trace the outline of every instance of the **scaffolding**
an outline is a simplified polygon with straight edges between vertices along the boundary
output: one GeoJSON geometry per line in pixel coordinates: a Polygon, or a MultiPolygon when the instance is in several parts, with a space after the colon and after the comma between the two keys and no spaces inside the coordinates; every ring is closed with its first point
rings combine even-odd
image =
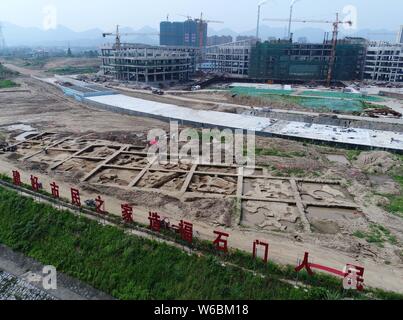
{"type": "Polygon", "coordinates": [[[109,76],[121,81],[130,81],[144,83],[158,83],[187,81],[195,68],[195,60],[198,54],[197,49],[182,47],[175,47],[155,46],[132,44],[121,44],[119,50],[114,46],[105,46],[101,49],[102,69],[104,75],[109,76]]]}

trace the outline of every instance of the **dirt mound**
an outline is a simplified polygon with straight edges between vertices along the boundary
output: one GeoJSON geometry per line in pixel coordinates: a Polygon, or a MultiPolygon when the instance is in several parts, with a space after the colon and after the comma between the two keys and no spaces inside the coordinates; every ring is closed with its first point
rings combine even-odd
{"type": "Polygon", "coordinates": [[[361,169],[371,174],[384,174],[399,166],[399,162],[393,158],[393,157],[390,153],[379,151],[375,152],[365,152],[361,153],[357,160],[353,163],[361,169]]]}
{"type": "Polygon", "coordinates": [[[92,132],[88,133],[88,139],[96,139],[105,140],[113,142],[128,144],[138,145],[146,147],[147,143],[147,135],[143,132],[138,132],[116,131],[111,131],[109,132],[92,132]]]}

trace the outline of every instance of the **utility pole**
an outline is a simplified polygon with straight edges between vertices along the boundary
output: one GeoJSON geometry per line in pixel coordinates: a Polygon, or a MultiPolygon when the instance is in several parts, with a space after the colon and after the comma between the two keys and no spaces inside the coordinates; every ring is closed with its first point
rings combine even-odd
{"type": "Polygon", "coordinates": [[[257,20],[257,24],[256,39],[259,40],[260,28],[260,19],[261,11],[261,7],[267,3],[268,1],[269,0],[264,0],[260,2],[259,1],[258,7],[257,20]]]}
{"type": "Polygon", "coordinates": [[[5,39],[3,33],[2,28],[3,30],[2,26],[3,28],[1,21],[0,24],[0,50],[4,50],[6,47],[5,39]]]}
{"type": "Polygon", "coordinates": [[[290,15],[289,19],[288,34],[288,38],[291,39],[291,31],[292,33],[291,29],[292,25],[293,9],[295,4],[299,1],[302,1],[300,0],[292,0],[292,1],[290,5],[290,15]]]}

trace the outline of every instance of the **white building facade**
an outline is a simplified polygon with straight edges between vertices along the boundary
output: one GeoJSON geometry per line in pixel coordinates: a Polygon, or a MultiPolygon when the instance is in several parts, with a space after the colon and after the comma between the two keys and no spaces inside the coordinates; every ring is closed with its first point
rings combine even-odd
{"type": "Polygon", "coordinates": [[[370,42],[367,51],[364,73],[364,79],[383,82],[403,82],[403,43],[392,44],[387,42],[370,42]]]}

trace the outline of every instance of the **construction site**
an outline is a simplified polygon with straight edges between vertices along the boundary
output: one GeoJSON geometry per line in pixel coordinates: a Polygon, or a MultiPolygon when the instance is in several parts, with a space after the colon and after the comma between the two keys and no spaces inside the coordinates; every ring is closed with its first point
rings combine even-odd
{"type": "MultiPolygon", "coordinates": [[[[377,45],[357,36],[339,39],[340,27],[353,24],[336,16],[335,20],[292,20],[292,1],[290,19],[264,19],[273,22],[289,22],[288,35],[283,39],[262,40],[259,36],[260,10],[263,3],[259,4],[257,34],[246,39],[209,46],[208,24],[224,22],[186,16],[185,22],[162,21],[159,33],[145,34],[160,37],[160,46],[125,42],[123,38],[140,34],[122,32],[117,25],[116,31],[103,33],[103,38],[113,38],[112,43],[105,43],[94,58],[41,59],[41,65],[14,58],[0,58],[0,188],[70,214],[86,218],[109,231],[105,241],[90,250],[106,252],[104,259],[127,257],[136,261],[141,259],[126,248],[114,248],[113,240],[121,237],[112,231],[116,226],[126,236],[141,238],[141,252],[180,250],[177,261],[214,257],[206,263],[222,269],[238,268],[239,278],[260,277],[270,282],[265,269],[268,262],[292,268],[274,280],[287,288],[287,297],[302,296],[315,285],[304,278],[310,275],[310,266],[339,277],[349,276],[348,265],[365,271],[365,287],[372,291],[363,298],[377,299],[376,290],[400,296],[403,292],[403,92],[400,86],[402,69],[401,53],[387,51],[394,63],[378,64],[387,44],[377,45]],[[332,27],[332,37],[327,33],[322,43],[304,43],[293,40],[291,23],[317,23],[332,27]],[[238,164],[232,152],[230,161],[222,156],[228,148],[223,132],[253,136],[253,146],[241,146],[242,157],[252,156],[254,163],[238,164]],[[168,233],[187,224],[192,226],[190,245],[168,233]],[[96,72],[59,72],[68,62],[84,69],[98,65],[96,72]],[[249,254],[253,244],[253,259],[263,261],[265,265],[242,265],[243,254],[249,254]],[[296,272],[301,263],[307,263],[307,275],[300,280],[296,272]],[[228,238],[228,247],[216,253],[222,235],[228,238]],[[174,142],[187,151],[179,158],[174,142]],[[128,223],[125,214],[130,206],[134,218],[128,223]],[[257,245],[267,246],[264,255],[256,250],[257,245]],[[188,150],[189,143],[198,148],[195,154],[188,150]],[[229,252],[237,257],[234,262],[225,255],[229,252]],[[213,151],[206,160],[204,150],[213,151]],[[155,217],[159,219],[158,226],[152,225],[155,217]],[[163,132],[153,137],[152,130],[163,132]],[[172,126],[178,126],[178,132],[172,132],[172,126]],[[158,147],[160,154],[151,154],[158,147]],[[162,148],[164,139],[169,147],[162,148]]],[[[204,297],[200,295],[175,295],[150,275],[144,276],[144,287],[125,283],[114,291],[118,276],[109,276],[101,264],[90,256],[88,265],[101,265],[102,273],[84,277],[79,269],[62,269],[69,275],[92,285],[82,296],[146,299],[204,297]]],[[[80,219],[70,243],[84,260],[86,245],[80,242],[80,234],[88,231],[80,219]]],[[[169,261],[157,277],[168,277],[166,268],[173,270],[174,280],[170,278],[167,288],[179,278],[178,273],[192,268],[169,261]]],[[[13,242],[21,224],[0,219],[0,229],[2,224],[14,232],[0,232],[0,240],[13,242]]],[[[30,220],[27,227],[42,239],[57,238],[57,231],[47,235],[38,218],[30,220]]],[[[245,297],[225,285],[207,298],[245,297]]],[[[54,299],[23,283],[21,295],[54,299]]],[[[268,298],[265,285],[261,297],[250,286],[250,297],[268,298]]],[[[340,278],[340,299],[350,298],[340,278]]],[[[46,225],[57,227],[62,220],[45,220],[46,225]]],[[[0,279],[12,280],[15,275],[0,272],[0,279]]],[[[35,248],[18,244],[11,249],[26,248],[32,254],[35,248]]],[[[204,292],[199,281],[191,290],[204,292]]],[[[199,266],[191,260],[188,265],[199,266]]]]}
{"type": "Polygon", "coordinates": [[[329,125],[319,125],[317,133],[308,134],[316,125],[305,126],[303,122],[291,121],[286,125],[304,130],[297,135],[306,135],[306,142],[300,142],[285,131],[278,137],[280,127],[287,123],[258,115],[246,116],[246,106],[239,105],[240,114],[225,112],[226,104],[214,100],[218,93],[198,91],[191,100],[187,95],[166,94],[158,98],[151,93],[104,87],[79,81],[69,77],[41,78],[39,74],[29,78],[30,70],[6,65],[22,74],[14,80],[21,84],[16,90],[0,90],[2,111],[1,124],[3,150],[0,161],[2,174],[9,174],[14,169],[18,169],[24,178],[34,174],[39,176],[44,186],[56,181],[67,195],[70,184],[79,187],[85,199],[95,199],[99,194],[106,199],[108,212],[119,216],[121,202],[135,203],[138,221],[147,224],[149,211],[157,211],[162,216],[172,221],[187,219],[194,223],[201,238],[209,240],[214,229],[220,226],[231,233],[231,245],[249,252],[249,242],[257,237],[270,239],[273,261],[293,264],[302,251],[309,249],[321,262],[341,264],[348,260],[365,264],[368,283],[373,286],[400,292],[403,285],[396,279],[401,279],[401,247],[403,224],[400,216],[387,213],[395,197],[401,194],[399,183],[395,179],[401,170],[402,130],[393,118],[384,120],[356,117],[357,128],[352,118],[350,130],[333,122],[335,130],[329,125]],[[205,163],[195,159],[174,165],[168,161],[149,161],[147,131],[154,128],[169,129],[168,119],[179,121],[180,128],[223,127],[256,131],[256,165],[252,167],[221,163],[205,163]],[[388,230],[380,236],[380,243],[373,243],[354,235],[363,233],[370,235],[376,225],[388,230]],[[334,139],[323,137],[321,144],[318,134],[327,128],[331,134],[339,132],[347,137],[337,136],[341,147],[333,144],[334,139]],[[350,137],[368,132],[372,138],[366,142],[358,136],[355,142],[350,137]],[[259,131],[268,129],[264,121],[271,125],[273,133],[260,135],[259,131]],[[385,275],[380,282],[377,274],[382,269],[385,275]],[[212,99],[204,101],[203,94],[212,99]],[[200,119],[193,119],[193,111],[200,119]]]}

